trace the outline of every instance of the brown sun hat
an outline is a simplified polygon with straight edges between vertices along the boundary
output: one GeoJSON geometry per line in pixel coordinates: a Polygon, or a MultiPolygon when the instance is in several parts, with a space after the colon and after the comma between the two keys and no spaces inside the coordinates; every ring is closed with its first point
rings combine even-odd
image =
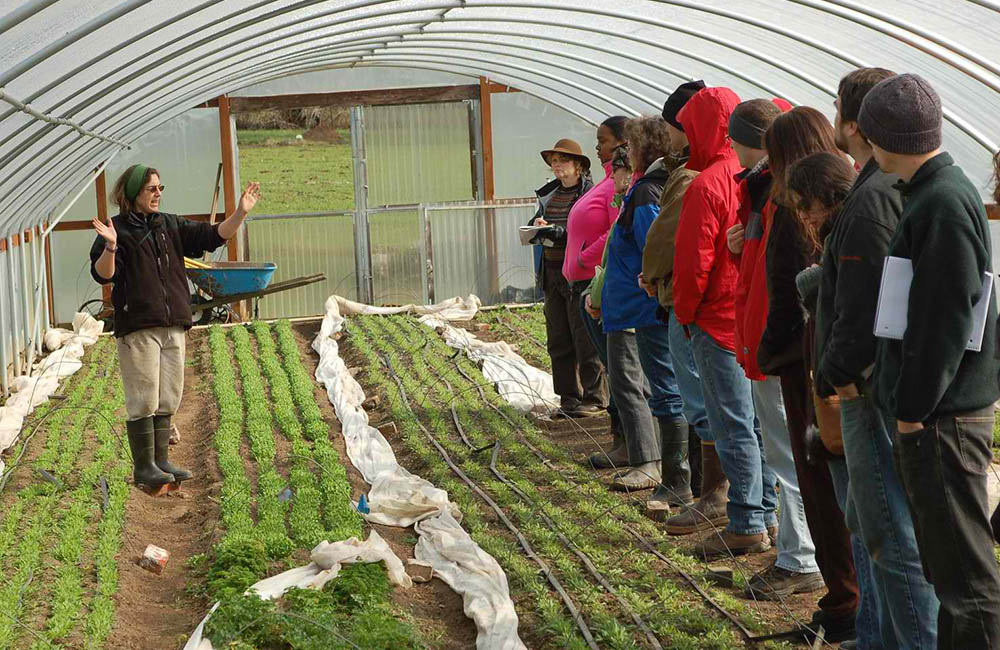
{"type": "Polygon", "coordinates": [[[565,138],[558,141],[553,148],[540,152],[544,161],[551,167],[550,158],[552,154],[559,153],[579,159],[582,165],[584,170],[589,170],[591,166],[591,162],[589,158],[583,154],[581,146],[575,141],[571,139],[565,138]]]}

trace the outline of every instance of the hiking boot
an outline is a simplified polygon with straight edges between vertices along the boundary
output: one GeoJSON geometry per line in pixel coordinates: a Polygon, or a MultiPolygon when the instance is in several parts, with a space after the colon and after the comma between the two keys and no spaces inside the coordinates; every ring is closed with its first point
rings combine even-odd
{"type": "Polygon", "coordinates": [[[824,631],[824,641],[831,643],[840,643],[841,650],[852,650],[857,647],[856,638],[855,617],[854,613],[839,617],[833,617],[824,610],[819,610],[813,613],[812,618],[803,634],[803,638],[810,644],[814,643],[821,625],[824,631]]]}
{"type": "Polygon", "coordinates": [[[179,431],[175,425],[171,425],[171,432],[169,440],[170,445],[174,445],[179,444],[181,440],[181,436],[179,431]]]}
{"type": "Polygon", "coordinates": [[[621,473],[614,478],[611,484],[612,489],[618,491],[633,491],[653,488],[658,486],[660,482],[660,466],[658,461],[652,461],[637,465],[626,472],[621,473]]]}
{"type": "Polygon", "coordinates": [[[135,484],[156,487],[174,482],[175,478],[171,473],[166,473],[159,468],[154,461],[154,437],[153,416],[126,422],[127,437],[133,462],[133,477],[135,484]]]}
{"type": "Polygon", "coordinates": [[[728,531],[714,532],[692,549],[691,554],[706,560],[719,557],[726,557],[765,552],[772,546],[765,532],[747,535],[739,535],[728,531]]]}
{"type": "Polygon", "coordinates": [[[777,544],[778,525],[770,526],[766,528],[767,532],[772,544],[777,544]]]}
{"type": "Polygon", "coordinates": [[[727,495],[729,484],[724,475],[714,444],[701,442],[702,473],[701,498],[692,506],[684,507],[681,513],[667,519],[665,529],[669,535],[683,535],[723,527],[729,523],[726,508],[728,500],[727,495]]]}
{"type": "Polygon", "coordinates": [[[163,471],[173,475],[177,482],[179,482],[190,479],[192,476],[191,472],[173,465],[168,461],[169,449],[169,441],[172,429],[171,424],[171,416],[167,415],[157,415],[152,417],[154,430],[155,446],[155,464],[163,471]]]}
{"type": "Polygon", "coordinates": [[[794,572],[772,565],[772,566],[754,575],[749,581],[744,591],[746,597],[758,600],[780,601],[793,594],[810,593],[822,589],[825,585],[821,575],[818,571],[803,573],[794,572]]]}
{"type": "Polygon", "coordinates": [[[585,403],[581,403],[574,407],[565,410],[567,415],[572,418],[587,418],[600,416],[606,412],[604,408],[597,404],[585,403]]]}
{"type": "Polygon", "coordinates": [[[688,440],[689,428],[685,418],[660,418],[659,422],[661,449],[661,481],[647,502],[647,515],[657,521],[663,521],[669,514],[671,506],[683,507],[693,504],[694,499],[690,486],[690,467],[688,461],[688,440]]]}

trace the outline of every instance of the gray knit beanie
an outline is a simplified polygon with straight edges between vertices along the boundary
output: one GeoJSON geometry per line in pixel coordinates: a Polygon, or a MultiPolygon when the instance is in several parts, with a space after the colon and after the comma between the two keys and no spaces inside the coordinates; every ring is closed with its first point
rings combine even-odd
{"type": "Polygon", "coordinates": [[[942,110],[940,98],[929,82],[915,74],[901,74],[882,81],[872,88],[864,98],[857,121],[861,132],[871,143],[891,153],[910,155],[928,153],[940,147],[942,142],[942,110]]]}

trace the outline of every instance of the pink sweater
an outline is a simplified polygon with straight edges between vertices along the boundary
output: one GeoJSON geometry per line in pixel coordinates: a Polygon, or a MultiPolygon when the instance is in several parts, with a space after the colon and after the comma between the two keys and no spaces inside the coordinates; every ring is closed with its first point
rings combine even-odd
{"type": "Polygon", "coordinates": [[[612,207],[611,203],[614,193],[614,183],[609,162],[604,166],[606,178],[598,183],[576,201],[568,215],[566,252],[562,272],[567,281],[571,282],[591,280],[594,275],[594,267],[600,264],[606,240],[611,227],[618,215],[618,208],[612,207]]]}

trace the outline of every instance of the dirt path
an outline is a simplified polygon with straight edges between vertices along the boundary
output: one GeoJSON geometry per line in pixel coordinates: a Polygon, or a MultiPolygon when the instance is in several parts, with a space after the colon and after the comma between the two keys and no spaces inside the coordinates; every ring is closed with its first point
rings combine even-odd
{"type": "MultiPolygon", "coordinates": [[[[395,588],[393,595],[393,603],[410,616],[431,647],[437,650],[465,650],[475,647],[477,631],[472,620],[465,616],[461,597],[442,581],[435,579],[428,583],[415,583],[411,589],[395,588]]],[[[368,487],[360,474],[350,462],[336,416],[323,387],[317,384],[315,388],[316,400],[326,421],[331,424],[331,439],[346,468],[354,497],[367,491],[368,487]]],[[[404,563],[412,557],[416,536],[412,528],[402,528],[368,524],[382,536],[404,563]]],[[[320,322],[300,322],[293,325],[303,362],[310,375],[314,374],[319,357],[309,346],[318,331],[320,322]]],[[[386,431],[401,465],[410,468],[401,441],[394,442],[386,431]]],[[[382,422],[378,410],[369,413],[373,427],[382,422]]]]}
{"type": "Polygon", "coordinates": [[[125,507],[125,537],[118,559],[120,582],[117,597],[117,621],[107,646],[119,650],[177,650],[207,612],[211,604],[202,598],[189,594],[186,589],[190,579],[197,578],[185,564],[191,556],[210,551],[219,515],[218,496],[221,477],[216,462],[212,438],[217,424],[217,407],[211,391],[207,338],[203,332],[190,332],[188,338],[184,399],[174,422],[181,434],[181,444],[171,446],[170,461],[193,472],[194,478],[184,483],[181,491],[167,496],[151,497],[134,488],[125,507]],[[150,542],[171,552],[170,559],[162,575],[155,575],[139,567],[137,561],[150,542]]]}

